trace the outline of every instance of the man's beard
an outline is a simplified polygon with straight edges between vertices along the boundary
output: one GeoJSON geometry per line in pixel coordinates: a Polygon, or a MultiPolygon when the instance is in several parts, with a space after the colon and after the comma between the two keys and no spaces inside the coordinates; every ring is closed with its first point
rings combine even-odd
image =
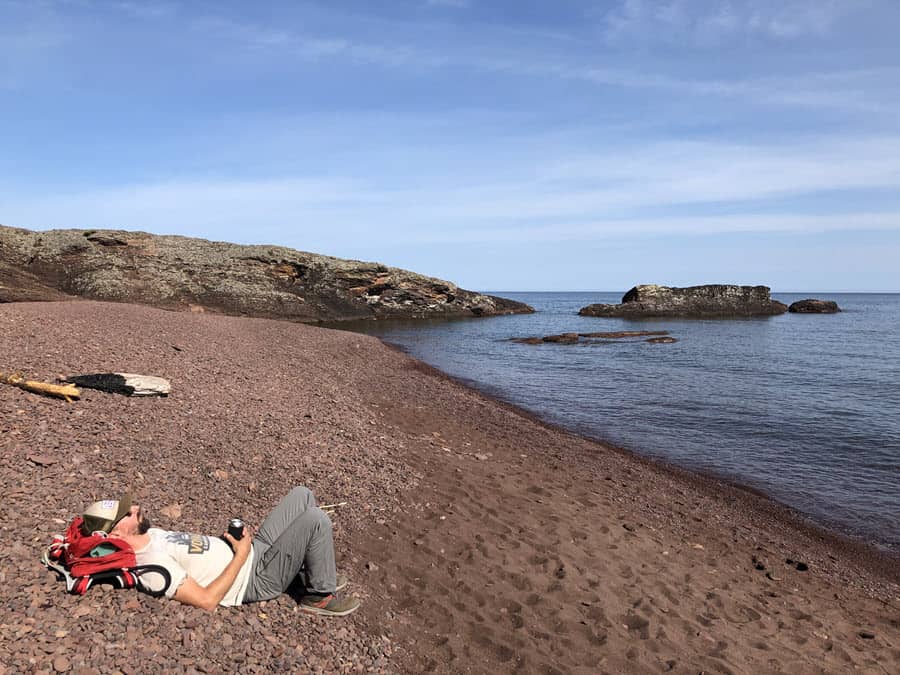
{"type": "Polygon", "coordinates": [[[150,529],[152,525],[150,520],[145,514],[141,513],[140,519],[137,528],[138,534],[144,534],[150,529]]]}

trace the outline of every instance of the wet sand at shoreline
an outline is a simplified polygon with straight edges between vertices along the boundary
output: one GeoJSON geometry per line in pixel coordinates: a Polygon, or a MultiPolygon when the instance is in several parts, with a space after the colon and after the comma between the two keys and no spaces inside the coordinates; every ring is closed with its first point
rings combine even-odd
{"type": "Polygon", "coordinates": [[[9,546],[2,555],[5,584],[1,660],[13,672],[68,666],[127,672],[125,635],[141,636],[156,669],[344,671],[613,673],[674,672],[895,672],[900,664],[900,577],[897,560],[810,527],[787,510],[757,495],[698,476],[666,468],[541,423],[523,412],[474,392],[371,337],[275,321],[173,313],[128,305],[81,302],[0,305],[0,369],[19,369],[34,378],[110,370],[160,375],[173,380],[173,396],[156,402],[89,392],[72,406],[0,386],[0,485],[7,494],[0,517],[9,546]],[[93,590],[84,598],[70,597],[37,562],[41,545],[98,489],[135,488],[155,510],[178,503],[180,517],[158,517],[161,526],[205,530],[235,514],[256,523],[292,484],[309,484],[324,502],[349,501],[334,517],[339,564],[351,577],[364,608],[350,619],[325,621],[300,615],[292,598],[209,614],[124,591],[93,590]],[[84,607],[98,640],[81,638],[84,607]]]}

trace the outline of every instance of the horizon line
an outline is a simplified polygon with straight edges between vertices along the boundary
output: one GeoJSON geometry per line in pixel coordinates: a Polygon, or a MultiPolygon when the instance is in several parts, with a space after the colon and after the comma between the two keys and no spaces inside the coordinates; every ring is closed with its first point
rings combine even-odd
{"type": "MultiPolygon", "coordinates": [[[[797,294],[809,294],[813,293],[820,294],[900,294],[900,289],[896,290],[771,290],[770,293],[774,294],[778,293],[797,294]]],[[[495,295],[506,293],[600,293],[611,294],[628,292],[620,290],[604,290],[582,289],[576,289],[574,290],[484,290],[479,292],[495,295]]],[[[725,285],[748,285],[746,284],[722,284],[725,285]]],[[[697,284],[699,286],[712,284],[697,284]]],[[[687,288],[685,287],[673,287],[671,288],[687,288]]]]}

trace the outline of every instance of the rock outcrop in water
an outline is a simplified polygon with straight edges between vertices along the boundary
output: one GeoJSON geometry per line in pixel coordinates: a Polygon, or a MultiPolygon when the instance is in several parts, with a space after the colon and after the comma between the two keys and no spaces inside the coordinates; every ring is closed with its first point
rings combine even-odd
{"type": "Polygon", "coordinates": [[[582,308],[578,314],[585,316],[634,318],[657,317],[712,318],[759,316],[783,314],[788,306],[770,298],[770,288],[764,286],[709,285],[679,288],[654,285],[640,285],[632,288],[623,296],[621,304],[593,304],[582,308]]]}
{"type": "Polygon", "coordinates": [[[816,299],[806,299],[792,303],[787,310],[792,313],[838,313],[840,310],[836,302],[816,299]]]}
{"type": "Polygon", "coordinates": [[[141,232],[98,230],[55,230],[40,232],[0,226],[0,302],[63,300],[77,298],[145,304],[162,308],[220,312],[235,315],[286,319],[304,322],[357,319],[464,317],[533,312],[532,308],[522,303],[461,289],[449,282],[374,263],[347,260],[274,246],[248,246],[177,236],[160,236],[141,232]]]}
{"type": "Polygon", "coordinates": [[[558,344],[580,344],[618,341],[624,338],[631,338],[651,336],[666,336],[664,337],[654,337],[644,340],[650,343],[672,343],[677,342],[676,338],[668,337],[668,331],[619,331],[615,332],[601,332],[579,333],[572,332],[538,337],[520,337],[510,338],[511,342],[534,345],[551,343],[558,344]]]}

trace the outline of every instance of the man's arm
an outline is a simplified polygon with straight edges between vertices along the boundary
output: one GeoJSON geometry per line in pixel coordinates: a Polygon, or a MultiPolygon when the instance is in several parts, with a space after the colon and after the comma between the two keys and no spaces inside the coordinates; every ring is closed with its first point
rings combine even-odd
{"type": "Polygon", "coordinates": [[[214,611],[233,584],[241,568],[249,556],[252,544],[252,537],[248,530],[240,540],[235,540],[230,534],[224,533],[224,537],[231,545],[234,551],[234,557],[223,570],[218,577],[205,587],[198,584],[195,580],[188,576],[174,594],[173,598],[183,603],[201,608],[207,611],[214,611]]]}

